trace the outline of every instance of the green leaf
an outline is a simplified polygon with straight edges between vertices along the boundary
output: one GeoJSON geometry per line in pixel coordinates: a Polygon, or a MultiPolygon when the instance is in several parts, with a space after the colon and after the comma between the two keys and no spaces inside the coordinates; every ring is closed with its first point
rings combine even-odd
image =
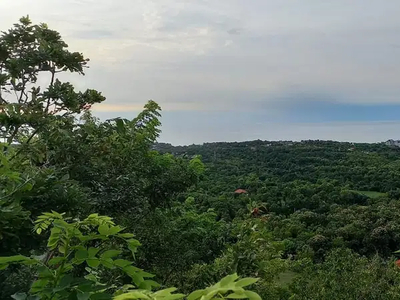
{"type": "Polygon", "coordinates": [[[160,284],[152,280],[146,280],[141,284],[145,286],[144,289],[150,290],[150,291],[154,289],[152,288],[157,288],[161,286],[160,284]]]}
{"type": "Polygon", "coordinates": [[[200,298],[205,294],[205,290],[197,290],[193,292],[187,297],[187,300],[196,300],[200,298]]]}
{"type": "Polygon", "coordinates": [[[201,299],[203,300],[207,300],[214,299],[213,297],[220,291],[217,289],[218,290],[214,290],[210,292],[203,296],[202,297],[201,299]]]}
{"type": "Polygon", "coordinates": [[[72,275],[68,274],[64,276],[63,276],[60,281],[59,286],[62,287],[66,287],[70,286],[72,282],[74,279],[72,275]]]}
{"type": "Polygon", "coordinates": [[[21,255],[17,255],[13,256],[5,257],[0,257],[0,264],[7,264],[11,263],[24,261],[28,260],[32,260],[31,259],[25,256],[21,255]]]}
{"type": "Polygon", "coordinates": [[[111,300],[112,298],[112,296],[106,293],[102,292],[103,293],[96,293],[91,295],[90,299],[93,300],[111,300]]]}
{"type": "Polygon", "coordinates": [[[133,238],[135,235],[131,233],[120,233],[122,234],[118,234],[118,237],[125,238],[133,238]]]}
{"type": "Polygon", "coordinates": [[[99,259],[95,258],[90,258],[86,260],[87,264],[91,267],[93,268],[97,268],[100,264],[100,263],[99,259]]]}
{"type": "Polygon", "coordinates": [[[87,279],[94,282],[98,282],[98,281],[97,277],[93,274],[89,274],[85,276],[85,279],[87,279]]]}
{"type": "Polygon", "coordinates": [[[40,279],[36,281],[32,284],[30,291],[31,293],[35,293],[44,289],[48,283],[50,281],[47,279],[40,279]]]}
{"type": "Polygon", "coordinates": [[[61,179],[61,181],[65,181],[69,180],[70,177],[68,173],[64,175],[63,175],[61,179]]]}
{"type": "Polygon", "coordinates": [[[124,272],[131,276],[135,274],[140,271],[142,271],[138,268],[133,266],[128,266],[123,268],[124,272]]]}
{"type": "Polygon", "coordinates": [[[254,278],[244,278],[242,279],[237,281],[235,284],[236,287],[245,287],[253,284],[257,282],[260,279],[254,278]]]}
{"type": "Polygon", "coordinates": [[[31,259],[27,260],[21,261],[22,264],[27,265],[31,265],[40,264],[40,261],[35,259],[31,259]]]}
{"type": "Polygon", "coordinates": [[[79,260],[86,260],[84,259],[88,258],[88,251],[80,249],[76,251],[75,254],[75,258],[79,260]]]}
{"type": "Polygon", "coordinates": [[[171,288],[169,288],[158,291],[154,293],[154,296],[165,296],[170,294],[176,291],[178,289],[173,287],[171,288]]]}
{"type": "Polygon", "coordinates": [[[39,276],[41,279],[52,279],[54,278],[54,274],[52,272],[48,267],[44,266],[39,266],[37,270],[38,270],[39,276]]]}
{"type": "Polygon", "coordinates": [[[4,265],[0,265],[0,270],[3,270],[5,269],[10,265],[6,264],[2,264],[4,265]]]}
{"type": "Polygon", "coordinates": [[[77,300],[87,300],[89,299],[91,294],[89,293],[78,293],[77,296],[77,300]]]}
{"type": "Polygon", "coordinates": [[[134,256],[137,251],[137,249],[141,244],[138,240],[134,239],[131,239],[127,241],[129,250],[131,251],[133,256],[134,256]]]}
{"type": "Polygon", "coordinates": [[[11,296],[11,297],[16,300],[25,300],[27,297],[26,293],[18,293],[11,296]]]}
{"type": "Polygon", "coordinates": [[[256,293],[252,291],[246,291],[244,292],[249,299],[250,300],[262,300],[262,298],[256,293]]]}
{"type": "Polygon", "coordinates": [[[116,250],[108,250],[103,253],[102,252],[101,259],[111,258],[119,255],[123,252],[122,251],[116,250]]]}
{"type": "Polygon", "coordinates": [[[58,250],[59,250],[60,253],[65,254],[65,247],[63,246],[59,246],[58,250]]]}
{"type": "Polygon", "coordinates": [[[93,213],[95,214],[90,214],[85,220],[94,218],[98,218],[99,217],[98,213],[93,213]]]}
{"type": "Polygon", "coordinates": [[[115,119],[117,127],[117,131],[120,135],[121,134],[125,133],[126,129],[125,131],[124,121],[120,118],[116,118],[118,119],[115,119]]]}
{"type": "Polygon", "coordinates": [[[101,250],[98,248],[90,247],[88,250],[88,257],[93,258],[91,257],[95,257],[95,255],[101,250]]]}
{"type": "Polygon", "coordinates": [[[102,235],[108,235],[109,233],[109,226],[105,224],[103,224],[98,227],[98,232],[102,235]]]}
{"type": "Polygon", "coordinates": [[[164,297],[163,296],[163,300],[170,300],[181,299],[185,297],[185,295],[183,294],[175,294],[171,295],[168,296],[164,297]]]}
{"type": "Polygon", "coordinates": [[[132,264],[133,263],[127,260],[121,259],[116,259],[118,260],[114,260],[114,265],[118,266],[119,267],[123,268],[132,264]]]}
{"type": "Polygon", "coordinates": [[[132,274],[129,274],[136,286],[138,287],[143,283],[144,279],[142,276],[141,276],[136,272],[132,274]]]}
{"type": "Polygon", "coordinates": [[[100,259],[101,264],[105,266],[106,268],[113,269],[114,267],[113,260],[110,258],[106,258],[104,259],[100,259]]]}
{"type": "Polygon", "coordinates": [[[234,293],[230,294],[224,298],[233,299],[248,299],[248,296],[246,294],[242,293],[242,294],[237,293],[234,293]]]}
{"type": "Polygon", "coordinates": [[[113,226],[109,228],[108,235],[114,235],[125,229],[126,228],[121,227],[117,225],[118,226],[113,226]]]}
{"type": "Polygon", "coordinates": [[[143,270],[139,270],[138,273],[139,275],[140,273],[140,276],[144,277],[151,278],[155,277],[155,275],[144,271],[143,270]]]}
{"type": "Polygon", "coordinates": [[[125,293],[114,297],[114,300],[122,300],[137,299],[141,299],[152,300],[150,297],[142,292],[138,291],[133,291],[131,292],[125,293]]]}
{"type": "Polygon", "coordinates": [[[229,275],[223,278],[220,282],[221,287],[223,287],[230,284],[231,283],[233,283],[238,277],[239,276],[235,273],[230,275],[229,275]]]}
{"type": "Polygon", "coordinates": [[[51,236],[50,237],[48,241],[47,246],[48,247],[52,250],[56,248],[59,241],[59,237],[55,237],[51,236]]]}
{"type": "Polygon", "coordinates": [[[65,261],[65,257],[55,257],[51,259],[51,261],[50,259],[48,263],[50,266],[55,265],[63,261],[64,259],[65,261]]]}

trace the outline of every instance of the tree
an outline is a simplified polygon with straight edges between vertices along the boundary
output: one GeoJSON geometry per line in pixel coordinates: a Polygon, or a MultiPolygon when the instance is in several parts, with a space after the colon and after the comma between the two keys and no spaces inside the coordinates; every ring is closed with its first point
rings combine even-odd
{"type": "Polygon", "coordinates": [[[46,24],[33,25],[28,17],[23,17],[14,27],[0,35],[0,121],[1,137],[6,140],[8,144],[15,143],[21,143],[28,144],[38,134],[46,129],[50,122],[59,121],[59,126],[65,122],[71,122],[70,117],[87,109],[93,104],[106,100],[99,92],[89,89],[83,92],[77,92],[70,82],[63,82],[58,78],[59,74],[69,72],[84,75],[84,69],[89,61],[81,53],[67,51],[68,46],[62,39],[59,33],[48,28],[46,24]],[[48,81],[47,85],[42,83],[48,81]]]}

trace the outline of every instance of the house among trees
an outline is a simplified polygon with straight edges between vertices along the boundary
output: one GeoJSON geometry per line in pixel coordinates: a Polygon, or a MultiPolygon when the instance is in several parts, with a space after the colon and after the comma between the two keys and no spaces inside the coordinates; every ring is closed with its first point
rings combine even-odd
{"type": "Polygon", "coordinates": [[[243,189],[236,189],[234,193],[237,194],[247,194],[247,191],[243,189]]]}
{"type": "Polygon", "coordinates": [[[396,140],[390,139],[384,143],[388,146],[393,146],[400,147],[400,140],[396,140]]]}

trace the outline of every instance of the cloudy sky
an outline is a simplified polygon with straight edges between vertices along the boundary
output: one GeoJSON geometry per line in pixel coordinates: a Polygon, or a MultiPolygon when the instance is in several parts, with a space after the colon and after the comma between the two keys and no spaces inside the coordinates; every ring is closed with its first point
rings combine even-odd
{"type": "Polygon", "coordinates": [[[348,141],[378,141],[400,137],[400,1],[391,0],[134,0],[4,0],[0,2],[0,28],[6,30],[22,16],[29,14],[34,22],[45,22],[51,28],[59,31],[72,50],[82,52],[91,59],[90,68],[85,77],[72,79],[78,88],[97,88],[107,97],[107,102],[94,108],[96,115],[104,119],[119,116],[133,118],[149,98],[158,102],[163,108],[163,132],[160,140],[178,144],[201,143],[207,141],[238,141],[255,139],[272,140],[329,139],[348,141]]]}

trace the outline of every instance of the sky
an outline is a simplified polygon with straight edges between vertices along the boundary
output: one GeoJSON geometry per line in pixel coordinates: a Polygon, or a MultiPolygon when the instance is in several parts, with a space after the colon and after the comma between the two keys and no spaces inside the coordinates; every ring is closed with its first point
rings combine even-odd
{"type": "Polygon", "coordinates": [[[27,15],[36,23],[43,22],[60,32],[72,51],[78,51],[90,58],[90,68],[84,77],[70,77],[78,89],[95,88],[107,96],[107,102],[94,107],[94,114],[103,119],[117,117],[134,118],[149,98],[155,100],[163,108],[161,141],[178,145],[218,141],[318,139],[363,142],[373,142],[400,138],[400,1],[387,0],[141,0],[5,0],[0,2],[0,29],[7,30],[22,16],[27,15]]]}

